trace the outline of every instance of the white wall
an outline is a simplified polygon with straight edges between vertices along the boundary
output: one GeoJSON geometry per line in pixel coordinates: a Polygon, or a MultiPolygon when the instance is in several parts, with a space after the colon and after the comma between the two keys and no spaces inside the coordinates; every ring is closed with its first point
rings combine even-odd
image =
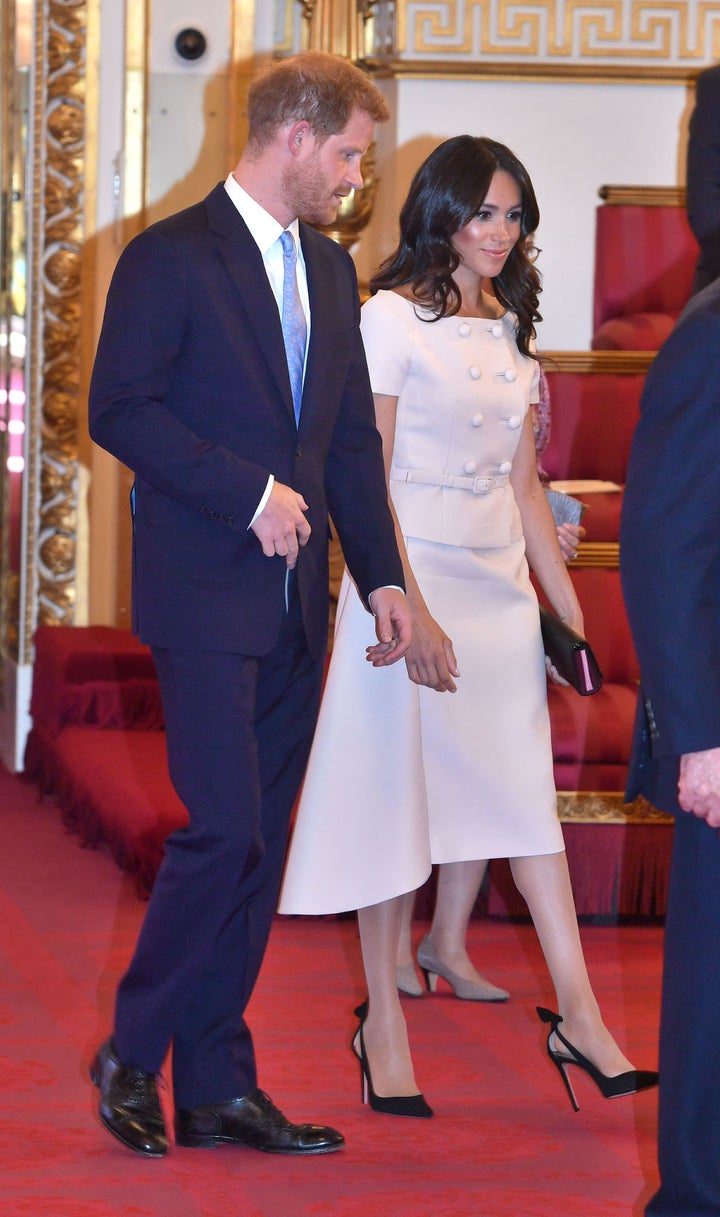
{"type": "Polygon", "coordinates": [[[375,216],[354,253],[361,281],[393,247],[398,233],[392,218],[398,212],[415,168],[440,140],[459,133],[487,135],[509,145],[529,169],[537,194],[542,218],[536,241],[543,251],[538,265],[544,275],[540,345],[548,349],[586,350],[590,346],[591,330],[595,209],[599,202],[597,191],[603,184],[675,185],[684,182],[685,130],[690,101],[683,86],[453,80],[398,80],[387,93],[395,112],[388,130],[378,130],[378,170],[380,178],[375,216]]]}

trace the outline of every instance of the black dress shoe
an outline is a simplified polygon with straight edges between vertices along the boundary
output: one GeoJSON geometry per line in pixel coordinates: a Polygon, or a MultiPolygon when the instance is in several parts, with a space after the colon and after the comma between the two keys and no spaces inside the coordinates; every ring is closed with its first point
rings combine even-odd
{"type": "Polygon", "coordinates": [[[223,1143],[247,1146],[270,1153],[302,1155],[329,1153],[341,1149],[345,1142],[342,1135],[333,1128],[309,1124],[292,1124],[262,1090],[257,1089],[244,1097],[177,1111],[175,1118],[176,1145],[187,1147],[214,1147],[223,1143]]]}
{"type": "Polygon", "coordinates": [[[131,1150],[149,1157],[159,1157],[167,1154],[168,1144],[164,1121],[161,1110],[155,1076],[122,1063],[117,1056],[113,1041],[109,1039],[99,1049],[90,1067],[91,1082],[100,1088],[99,1118],[108,1131],[131,1150]]]}

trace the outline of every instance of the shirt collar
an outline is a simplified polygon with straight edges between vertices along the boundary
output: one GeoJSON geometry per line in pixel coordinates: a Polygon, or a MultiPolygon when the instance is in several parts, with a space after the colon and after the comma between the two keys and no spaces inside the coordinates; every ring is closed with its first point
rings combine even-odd
{"type": "MultiPolygon", "coordinates": [[[[261,253],[264,258],[284,230],[277,220],[269,213],[239,185],[231,172],[225,182],[225,188],[233,204],[246,224],[261,253]]],[[[295,219],[286,227],[292,234],[297,247],[299,245],[299,221],[295,219]]]]}

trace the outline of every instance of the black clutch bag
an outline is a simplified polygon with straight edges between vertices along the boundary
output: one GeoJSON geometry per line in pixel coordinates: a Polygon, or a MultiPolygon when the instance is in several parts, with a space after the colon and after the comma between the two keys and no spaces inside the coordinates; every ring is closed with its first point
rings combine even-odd
{"type": "Polygon", "coordinates": [[[540,610],[541,631],[545,653],[562,677],[583,696],[594,694],[602,687],[603,677],[591,647],[585,640],[548,609],[541,605],[540,610]]]}

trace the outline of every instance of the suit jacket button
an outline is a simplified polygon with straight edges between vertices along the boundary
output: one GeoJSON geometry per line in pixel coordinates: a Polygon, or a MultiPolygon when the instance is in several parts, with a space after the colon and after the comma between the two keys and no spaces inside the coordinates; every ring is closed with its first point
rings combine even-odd
{"type": "Polygon", "coordinates": [[[298,445],[296,449],[296,457],[298,458],[302,457],[303,454],[302,449],[300,445],[298,445]]]}

